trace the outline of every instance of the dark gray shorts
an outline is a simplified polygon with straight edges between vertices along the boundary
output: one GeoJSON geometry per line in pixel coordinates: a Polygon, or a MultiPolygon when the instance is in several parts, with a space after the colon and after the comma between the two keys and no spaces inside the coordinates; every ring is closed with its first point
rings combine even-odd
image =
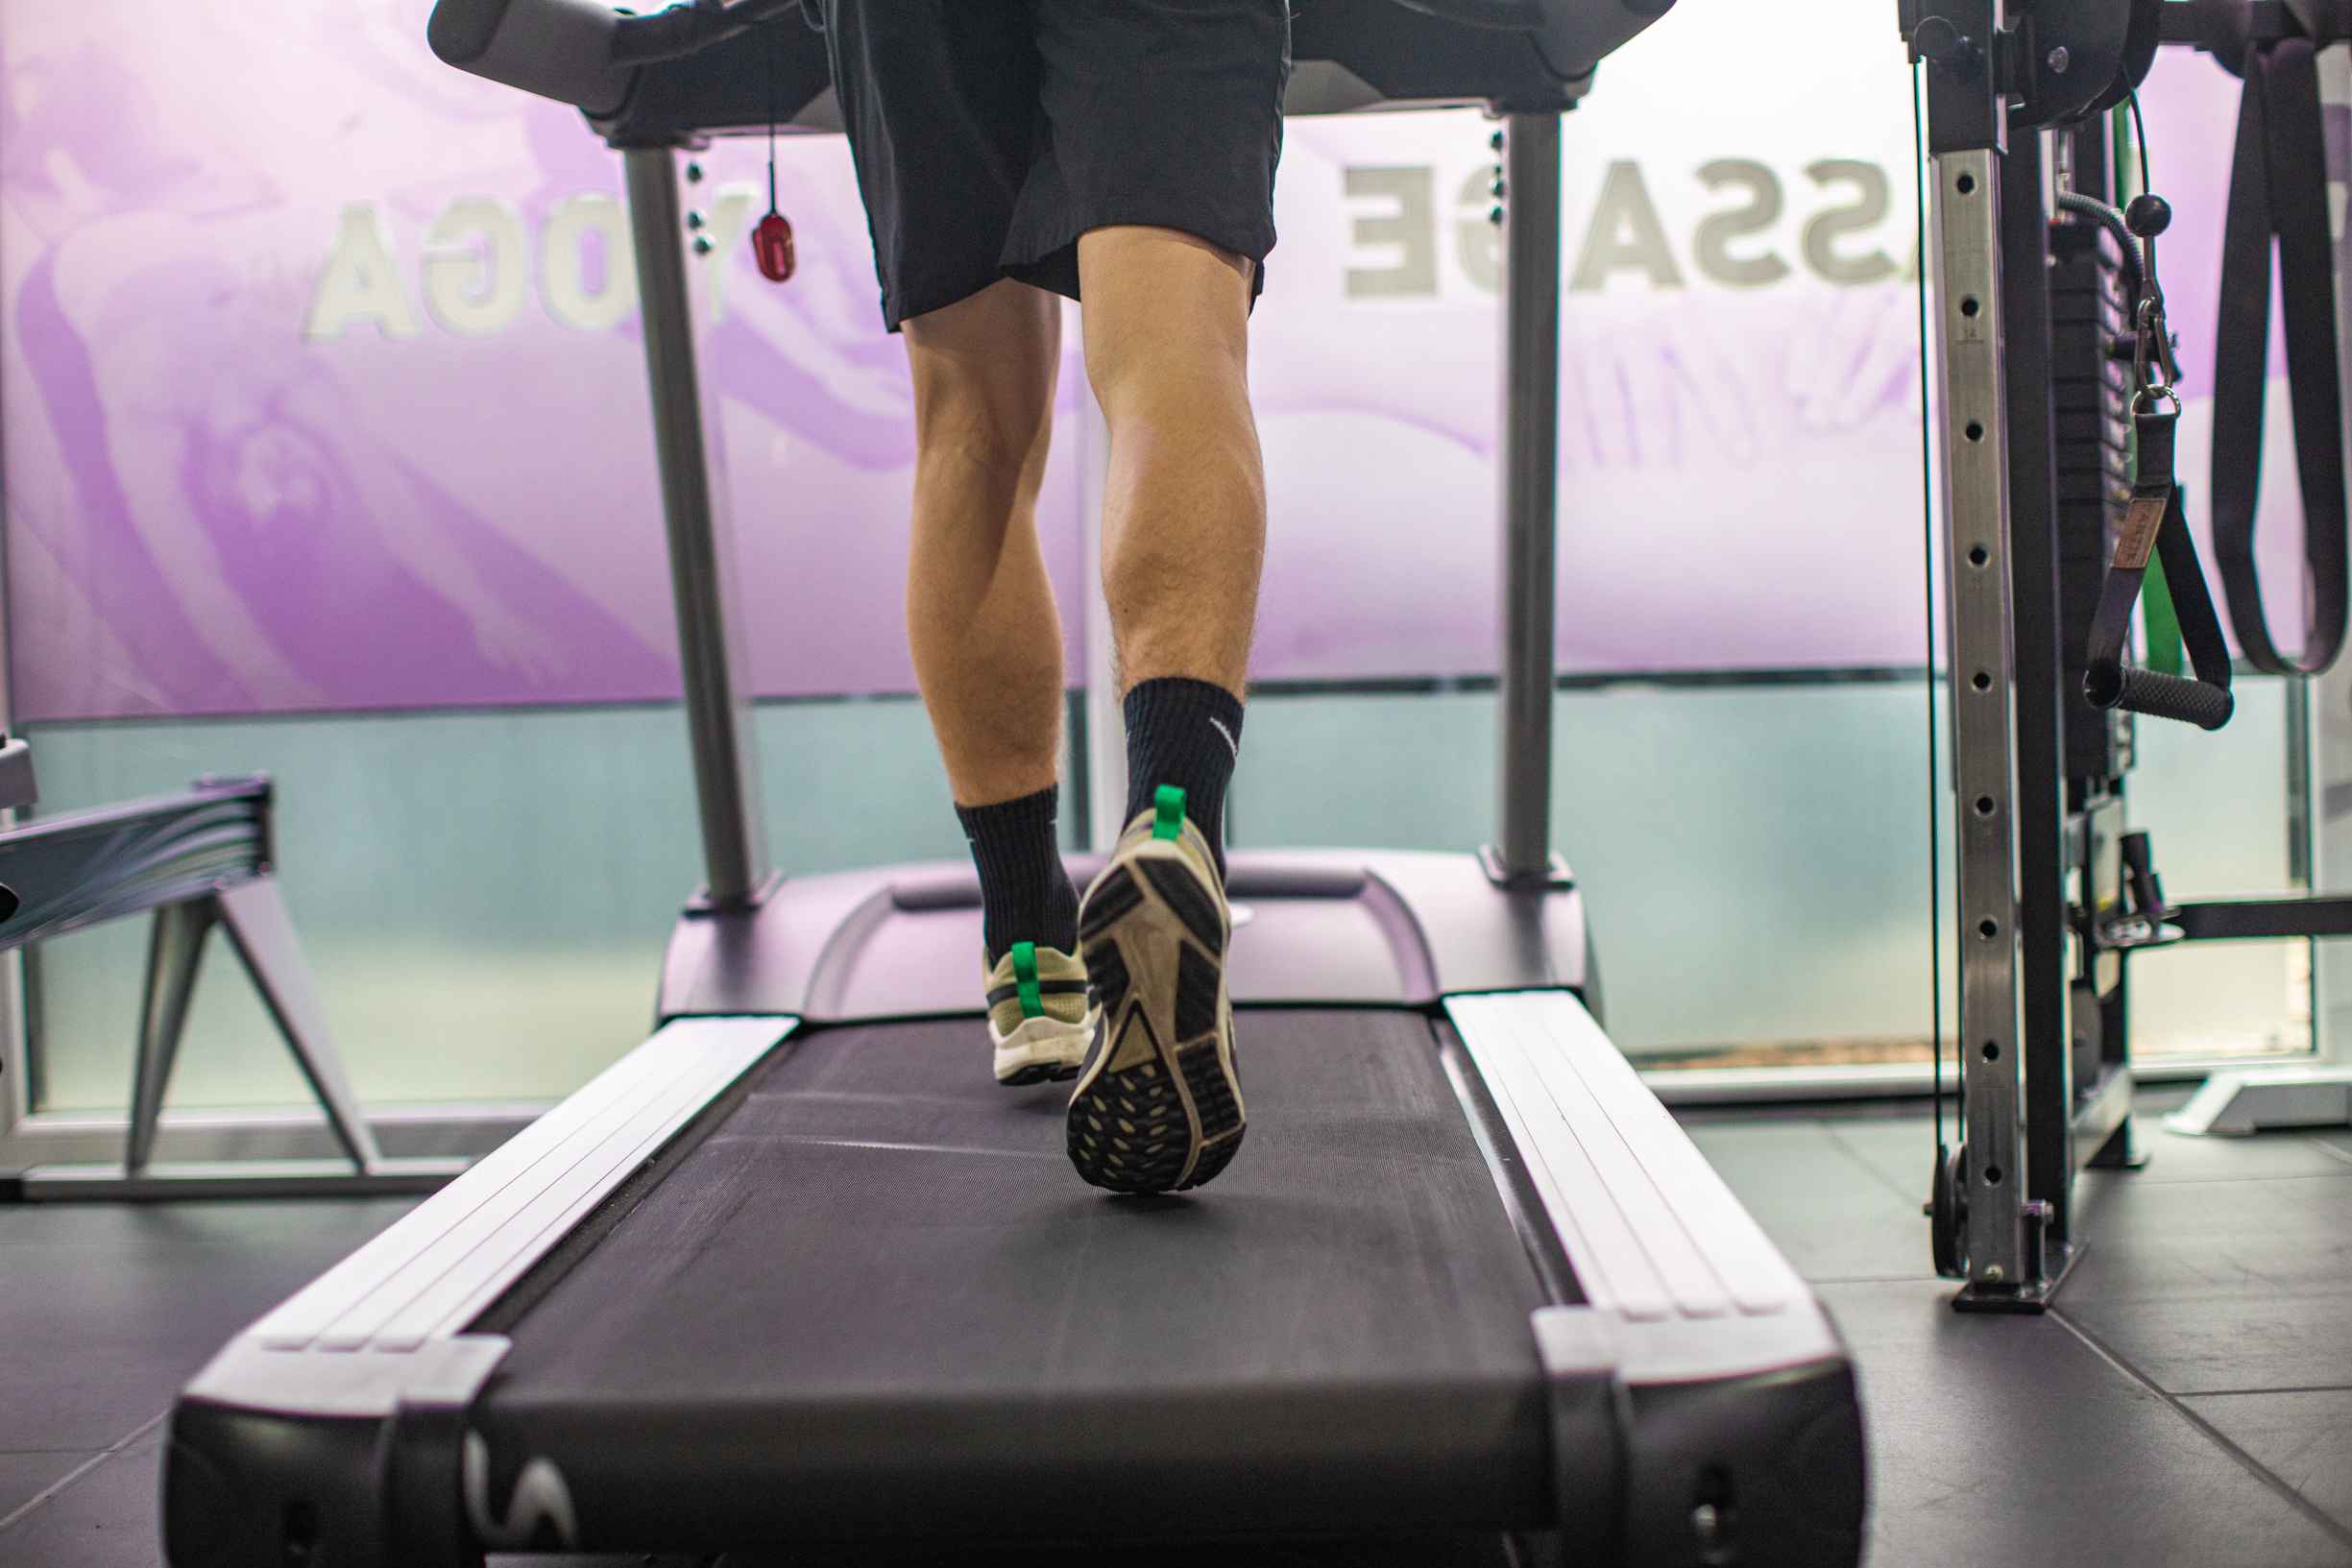
{"type": "Polygon", "coordinates": [[[1282,139],[1281,105],[1290,66],[1289,0],[821,0],[833,69],[871,229],[887,327],[966,298],[1005,276],[1079,299],[1078,237],[1097,228],[1138,224],[1182,230],[1252,260],[1262,289],[1264,260],[1273,245],[1273,188],[1282,139]]]}

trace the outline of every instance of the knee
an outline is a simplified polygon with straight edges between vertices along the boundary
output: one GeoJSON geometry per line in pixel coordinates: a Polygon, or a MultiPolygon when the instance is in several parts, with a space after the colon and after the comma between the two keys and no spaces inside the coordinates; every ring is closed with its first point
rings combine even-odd
{"type": "Polygon", "coordinates": [[[943,463],[957,469],[960,482],[979,484],[991,490],[1015,488],[1033,466],[1041,463],[1051,429],[1051,393],[1009,384],[1001,374],[961,374],[949,370],[918,378],[916,403],[918,458],[923,463],[943,463]]]}
{"type": "Polygon", "coordinates": [[[1010,484],[1041,466],[1050,433],[1058,357],[1058,306],[1049,296],[1007,282],[954,306],[909,322],[907,328],[920,460],[952,464],[969,480],[1010,484]]]}
{"type": "Polygon", "coordinates": [[[1132,346],[1111,357],[1088,359],[1088,375],[1093,392],[1113,432],[1128,424],[1166,425],[1171,420],[1202,424],[1247,421],[1249,414],[1247,365],[1242,355],[1221,350],[1215,343],[1169,338],[1132,346]]]}
{"type": "Polygon", "coordinates": [[[1158,420],[1187,409],[1207,416],[1247,413],[1247,340],[1252,263],[1190,236],[1152,229],[1101,229],[1085,236],[1080,247],[1087,373],[1095,395],[1114,427],[1128,416],[1158,420]]]}

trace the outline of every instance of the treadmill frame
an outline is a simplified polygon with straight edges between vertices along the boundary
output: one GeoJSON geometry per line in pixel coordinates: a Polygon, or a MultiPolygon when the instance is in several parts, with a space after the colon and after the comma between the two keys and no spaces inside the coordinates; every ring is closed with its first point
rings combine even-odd
{"type": "MultiPolygon", "coordinates": [[[[1560,113],[1584,91],[1579,78],[1549,104],[1508,106],[1502,531],[1505,628],[1501,833],[1482,855],[1236,854],[1230,886],[1255,917],[1248,944],[1296,955],[1344,904],[1375,928],[1397,959],[1396,996],[1331,998],[1410,1008],[1431,1019],[1437,1050],[1547,1296],[1529,1326],[1549,1390],[1559,1547],[1597,1561],[1702,1565],[1853,1563],[1860,1558],[1865,1458],[1853,1365],[1820,1305],[1595,1022],[1582,898],[1549,841],[1560,260],[1560,113]]],[[[753,1069],[807,1020],[861,1018],[850,955],[877,922],[909,911],[969,911],[969,871],[856,873],[780,885],[763,863],[733,604],[733,558],[691,339],[675,158],[687,135],[624,146],[708,876],[672,940],[654,1037],[228,1346],[188,1387],[173,1412],[165,1475],[166,1543],[180,1564],[309,1560],[344,1568],[475,1562],[481,1551],[633,1544],[583,1542],[562,1473],[530,1457],[500,1480],[468,1414],[509,1345],[471,1325],[643,1167],[711,1130],[733,1105],[753,1069]]],[[[1236,950],[1236,1003],[1267,990],[1236,950]]],[[[1274,995],[1295,1003],[1329,987],[1309,979],[1274,995]]]]}
{"type": "MultiPolygon", "coordinates": [[[[1961,1312],[2042,1313],[2083,1248],[2073,1181],[2085,1168],[2136,1169],[2128,978],[2133,955],[2182,941],[2340,936],[2352,926],[2352,899],[2329,894],[2174,905],[2164,902],[2145,835],[2130,830],[2125,774],[2132,764],[2131,714],[2093,711],[2080,691],[2084,646],[2065,644],[2067,606],[2096,600],[2113,540],[2084,535],[2082,495],[2060,504],[2050,168],[2068,168],[2075,192],[2109,201],[2114,147],[2105,110],[2139,82],[2162,45],[2220,51],[2226,64],[2246,39],[2302,33],[2323,47],[2343,43],[2341,17],[2288,0],[2092,0],[2055,9],[2004,0],[1899,0],[1901,29],[1925,72],[1927,150],[1932,164],[1934,350],[1944,376],[1939,413],[1954,769],[1963,1140],[1938,1170],[1928,1211],[1961,1250],[1942,1260],[1961,1312]],[[2146,30],[2121,62],[2082,47],[2084,37],[2116,37],[2127,23],[2146,30]],[[2087,724],[2105,731],[2096,746],[2070,747],[2068,730],[2087,724]]],[[[2345,1117],[2346,1071],[2315,1065],[2220,1075],[2168,1125],[2190,1134],[2345,1117]]],[[[2299,679],[2288,687],[2291,715],[2306,702],[2299,679]]]]}
{"type": "MultiPolygon", "coordinates": [[[[1864,1456],[1853,1366],[1819,1303],[1570,990],[1543,989],[1449,997],[1437,1025],[1440,1058],[1548,1297],[1529,1324],[1548,1387],[1559,1545],[1577,1560],[1652,1563],[1848,1563],[1859,1560],[1864,1456]]],[[[165,1492],[166,1536],[177,1563],[313,1560],[339,1565],[469,1563],[479,1551],[617,1550],[647,1544],[583,1539],[566,1477],[539,1456],[495,1483],[489,1447],[468,1419],[510,1345],[471,1326],[643,1168],[723,1121],[747,1074],[793,1034],[793,1018],[706,1017],[673,1021],[541,1120],[240,1336],[186,1387],[172,1415],[165,1492]]]]}

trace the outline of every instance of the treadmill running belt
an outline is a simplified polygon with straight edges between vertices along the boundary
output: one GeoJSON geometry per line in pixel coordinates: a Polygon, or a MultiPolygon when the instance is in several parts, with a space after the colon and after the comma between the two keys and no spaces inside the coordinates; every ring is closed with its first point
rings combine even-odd
{"type": "Polygon", "coordinates": [[[1244,1012],[1238,1033],[1251,1125],[1246,1149],[1215,1186],[1183,1198],[1112,1199],[1079,1183],[1062,1149],[1061,1093],[994,1086],[976,1020],[838,1028],[796,1035],[758,1071],[744,1098],[658,1182],[615,1198],[629,1207],[596,1247],[542,1266],[567,1274],[521,1287],[510,1352],[473,1417],[491,1447],[492,1496],[506,1496],[527,1460],[547,1459],[566,1482],[583,1548],[740,1546],[783,1539],[921,1535],[1214,1534],[1543,1522],[1554,1514],[1543,1386],[1528,1320],[1544,1297],[1419,1015],[1366,1010],[1244,1012]]]}

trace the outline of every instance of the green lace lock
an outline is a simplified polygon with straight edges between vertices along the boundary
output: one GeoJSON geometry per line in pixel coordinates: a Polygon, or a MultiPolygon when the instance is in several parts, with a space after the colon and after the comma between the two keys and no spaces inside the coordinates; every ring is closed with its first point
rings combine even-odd
{"type": "Polygon", "coordinates": [[[1026,1020],[1042,1016],[1044,1012],[1038,977],[1035,944],[1024,941],[1012,944],[1011,954],[1022,1015],[1026,1020]]]}
{"type": "Polygon", "coordinates": [[[1155,792],[1155,818],[1152,831],[1153,838],[1169,841],[1178,841],[1185,817],[1185,791],[1177,786],[1160,785],[1155,792]]]}

